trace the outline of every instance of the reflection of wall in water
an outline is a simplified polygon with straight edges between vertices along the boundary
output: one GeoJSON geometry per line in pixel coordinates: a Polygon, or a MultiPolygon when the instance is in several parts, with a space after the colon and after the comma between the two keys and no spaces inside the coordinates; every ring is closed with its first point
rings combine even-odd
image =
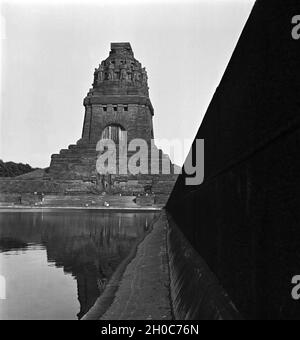
{"type": "Polygon", "coordinates": [[[20,243],[22,249],[27,244],[43,244],[47,251],[48,261],[59,267],[63,267],[64,272],[72,274],[76,278],[78,287],[78,297],[81,307],[78,317],[82,317],[94,303],[105,287],[107,281],[118,266],[127,256],[138,238],[142,236],[154,217],[154,214],[102,214],[90,212],[77,212],[69,214],[60,212],[56,213],[12,213],[0,214],[0,250],[8,250],[7,247],[10,243],[16,249],[20,243]]]}

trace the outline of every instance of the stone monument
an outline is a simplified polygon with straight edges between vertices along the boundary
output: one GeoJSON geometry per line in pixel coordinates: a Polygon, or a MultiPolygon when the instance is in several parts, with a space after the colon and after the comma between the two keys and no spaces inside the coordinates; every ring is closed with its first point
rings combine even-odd
{"type": "MultiPolygon", "coordinates": [[[[142,194],[155,188],[165,191],[163,197],[167,198],[177,177],[174,173],[174,167],[171,163],[170,174],[162,174],[162,161],[169,158],[159,150],[157,158],[151,160],[149,155],[149,174],[122,175],[118,173],[107,176],[101,176],[96,169],[96,165],[98,154],[96,150],[97,143],[102,139],[112,139],[117,145],[126,136],[128,144],[134,139],[143,139],[151,149],[156,148],[151,142],[154,138],[153,123],[154,110],[149,97],[148,78],[146,70],[134,56],[130,43],[111,43],[111,50],[108,57],[95,69],[93,86],[84,99],[85,114],[81,139],[75,145],[71,145],[66,149],[61,150],[59,154],[52,155],[51,164],[47,174],[48,180],[79,180],[94,183],[98,189],[115,193],[142,194]],[[159,170],[156,174],[150,173],[151,163],[159,163],[159,170]]],[[[128,157],[135,152],[128,152],[128,157]]]]}

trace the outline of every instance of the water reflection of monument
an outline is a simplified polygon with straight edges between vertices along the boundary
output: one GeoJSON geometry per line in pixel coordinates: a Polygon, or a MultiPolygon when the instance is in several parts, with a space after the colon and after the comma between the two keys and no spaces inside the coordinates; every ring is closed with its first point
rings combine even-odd
{"type": "Polygon", "coordinates": [[[136,242],[142,237],[154,218],[155,214],[126,213],[106,214],[79,212],[71,212],[24,213],[12,213],[0,214],[0,252],[15,249],[24,249],[30,244],[36,244],[44,246],[47,252],[48,262],[63,268],[65,273],[71,274],[77,280],[78,297],[80,304],[80,311],[77,318],[82,317],[92,306],[104,289],[108,280],[121,262],[125,259],[136,242]]]}

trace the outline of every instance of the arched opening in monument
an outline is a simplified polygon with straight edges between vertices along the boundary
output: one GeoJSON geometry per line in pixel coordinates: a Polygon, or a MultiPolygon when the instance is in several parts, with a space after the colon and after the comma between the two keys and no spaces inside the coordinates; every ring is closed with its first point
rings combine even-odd
{"type": "Polygon", "coordinates": [[[103,130],[101,137],[101,139],[108,139],[112,140],[117,144],[119,144],[121,142],[125,141],[126,137],[126,131],[121,125],[113,124],[108,126],[103,130]]]}

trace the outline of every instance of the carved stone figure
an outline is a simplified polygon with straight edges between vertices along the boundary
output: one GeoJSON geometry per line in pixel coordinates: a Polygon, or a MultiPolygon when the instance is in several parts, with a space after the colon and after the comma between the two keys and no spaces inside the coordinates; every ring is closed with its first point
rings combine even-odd
{"type": "Polygon", "coordinates": [[[133,75],[133,80],[134,82],[138,82],[139,80],[140,73],[136,70],[134,70],[133,75]]]}
{"type": "Polygon", "coordinates": [[[98,81],[102,82],[104,79],[104,68],[102,64],[99,66],[98,77],[98,81]]]}
{"type": "Polygon", "coordinates": [[[114,70],[114,66],[111,62],[109,65],[108,76],[109,80],[114,80],[115,76],[114,70]]]}
{"type": "Polygon", "coordinates": [[[120,79],[123,80],[127,80],[127,72],[125,68],[122,68],[120,74],[120,79]]]}
{"type": "Polygon", "coordinates": [[[96,84],[97,82],[97,69],[95,69],[94,73],[94,77],[93,84],[96,84]]]}
{"type": "Polygon", "coordinates": [[[148,79],[147,73],[144,67],[142,70],[142,81],[145,85],[147,83],[148,79]]]}

